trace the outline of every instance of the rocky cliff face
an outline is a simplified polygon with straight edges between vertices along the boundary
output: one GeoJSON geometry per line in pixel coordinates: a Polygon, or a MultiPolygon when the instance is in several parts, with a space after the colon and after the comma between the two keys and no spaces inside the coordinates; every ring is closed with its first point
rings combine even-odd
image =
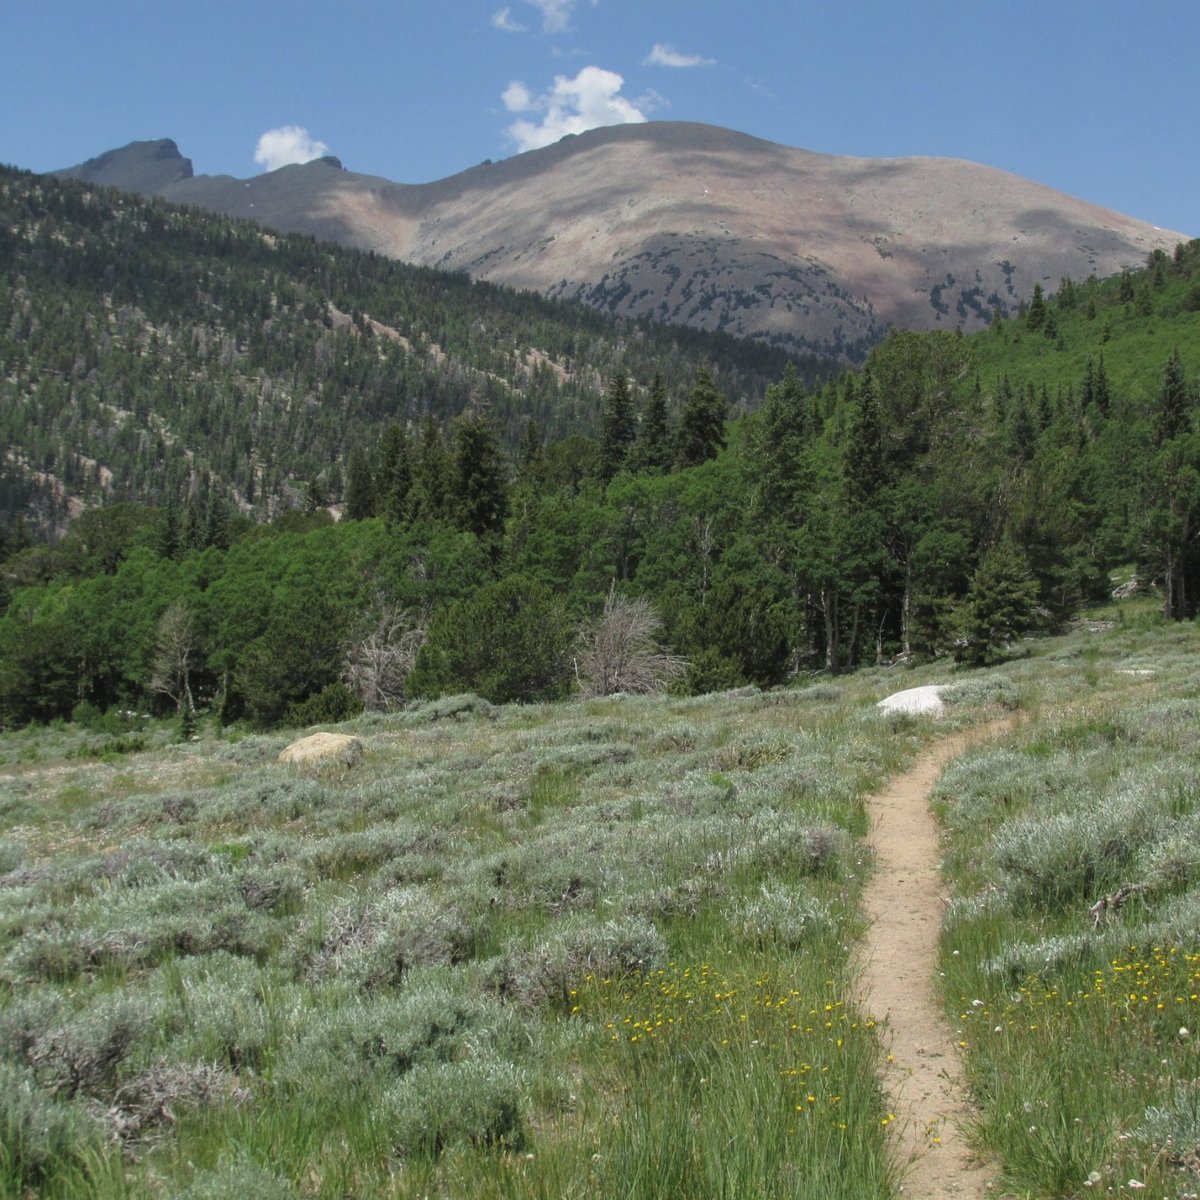
{"type": "Polygon", "coordinates": [[[814,154],[708,126],[673,121],[597,130],[430,184],[404,185],[339,169],[325,159],[244,180],[193,175],[170,142],[136,144],[67,172],[402,258],[556,296],[577,298],[604,310],[725,331],[842,358],[857,358],[891,326],[972,329],[1029,298],[1036,282],[1053,292],[1062,276],[1080,279],[1141,265],[1153,249],[1169,250],[1186,238],[986,166],[945,158],[865,159],[814,154]]]}

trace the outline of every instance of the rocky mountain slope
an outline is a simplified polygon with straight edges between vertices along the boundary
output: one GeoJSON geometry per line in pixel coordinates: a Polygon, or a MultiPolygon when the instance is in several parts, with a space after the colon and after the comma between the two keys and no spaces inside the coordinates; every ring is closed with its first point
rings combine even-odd
{"type": "Polygon", "coordinates": [[[393,256],[551,295],[581,299],[598,308],[766,340],[793,349],[857,360],[890,326],[976,328],[998,307],[1007,314],[1031,296],[1035,282],[1053,291],[1061,277],[1105,276],[1142,263],[1153,249],[1169,250],[1187,238],[990,167],[942,158],[864,159],[815,154],[702,124],[653,122],[594,130],[547,147],[424,185],[405,185],[345,170],[331,157],[245,179],[196,175],[171,141],[137,143],[61,173],[152,194],[393,256]]]}

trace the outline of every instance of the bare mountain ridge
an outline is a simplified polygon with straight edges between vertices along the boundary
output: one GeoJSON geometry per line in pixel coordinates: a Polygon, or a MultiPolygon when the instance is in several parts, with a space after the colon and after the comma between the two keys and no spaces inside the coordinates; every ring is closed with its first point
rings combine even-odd
{"type": "Polygon", "coordinates": [[[767,340],[819,353],[856,358],[889,327],[971,329],[987,322],[995,305],[1010,313],[1041,282],[1052,291],[1062,276],[1080,279],[1142,265],[1153,249],[1169,250],[1187,238],[993,168],[946,158],[869,159],[816,154],[710,126],[676,121],[602,128],[432,183],[408,185],[346,171],[331,157],[241,180],[226,176],[195,176],[172,142],[137,143],[60,174],[108,183],[411,261],[560,297],[578,298],[598,308],[767,340]],[[165,146],[177,157],[172,175],[165,146]]]}

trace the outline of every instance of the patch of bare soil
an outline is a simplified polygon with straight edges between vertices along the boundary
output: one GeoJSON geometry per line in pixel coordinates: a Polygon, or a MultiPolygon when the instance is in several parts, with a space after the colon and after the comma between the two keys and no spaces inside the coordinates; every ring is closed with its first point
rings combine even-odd
{"type": "Polygon", "coordinates": [[[960,1080],[956,1038],[941,1009],[935,989],[939,935],[944,905],[939,869],[940,852],[936,825],[929,806],[931,791],[943,767],[974,742],[1002,732],[1008,724],[1001,722],[944,739],[925,753],[908,772],[896,778],[870,801],[876,869],[864,901],[871,927],[859,955],[862,1005],[880,1025],[889,1051],[884,1084],[895,1117],[893,1150],[903,1175],[901,1194],[924,1200],[973,1200],[994,1195],[995,1166],[980,1161],[967,1145],[963,1127],[971,1116],[971,1105],[960,1080]]]}

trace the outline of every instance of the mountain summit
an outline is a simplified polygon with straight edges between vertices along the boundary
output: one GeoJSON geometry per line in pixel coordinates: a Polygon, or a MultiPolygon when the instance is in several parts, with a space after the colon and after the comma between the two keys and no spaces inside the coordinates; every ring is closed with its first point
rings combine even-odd
{"type": "Polygon", "coordinates": [[[561,297],[577,298],[604,310],[728,332],[833,357],[857,359],[891,326],[974,328],[1028,300],[1038,282],[1053,292],[1061,279],[1113,274],[1187,238],[990,167],[946,158],[869,159],[816,154],[711,126],[679,122],[654,122],[598,129],[429,184],[407,185],[343,170],[326,158],[246,179],[206,176],[165,170],[175,143],[138,143],[65,172],[404,259],[561,297]],[[163,178],[148,168],[162,161],[163,178]]]}
{"type": "Polygon", "coordinates": [[[59,177],[79,179],[88,182],[146,194],[157,194],[170,185],[193,178],[193,165],[191,160],[182,156],[175,142],[169,138],[131,143],[121,148],[108,151],[77,166],[50,173],[59,177]]]}

